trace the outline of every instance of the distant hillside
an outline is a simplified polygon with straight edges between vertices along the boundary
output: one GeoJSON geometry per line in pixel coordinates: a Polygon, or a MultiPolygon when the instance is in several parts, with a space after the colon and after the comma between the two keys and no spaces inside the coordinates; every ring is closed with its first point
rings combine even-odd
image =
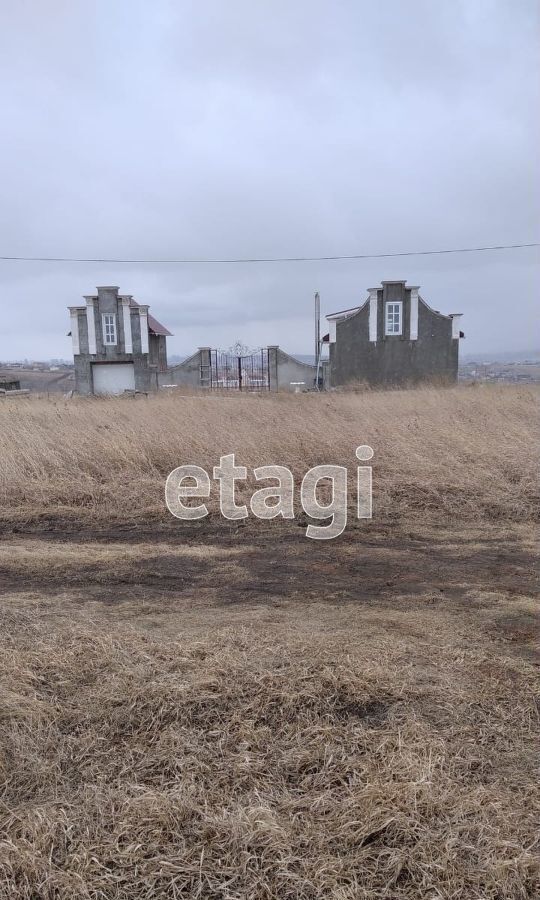
{"type": "Polygon", "coordinates": [[[478,362],[483,363],[494,362],[507,363],[511,362],[540,361],[540,349],[535,350],[531,350],[525,351],[498,351],[460,354],[460,361],[465,364],[469,362],[478,362]]]}
{"type": "Polygon", "coordinates": [[[21,389],[26,389],[36,393],[66,393],[75,388],[74,372],[72,368],[65,368],[57,371],[27,369],[18,367],[11,369],[3,366],[0,370],[0,379],[19,381],[21,389]]]}

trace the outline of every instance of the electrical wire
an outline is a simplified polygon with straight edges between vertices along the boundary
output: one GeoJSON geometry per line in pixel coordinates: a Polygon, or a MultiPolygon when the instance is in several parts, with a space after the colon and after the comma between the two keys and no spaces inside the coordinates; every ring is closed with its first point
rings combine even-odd
{"type": "Polygon", "coordinates": [[[62,263],[140,264],[151,265],[193,265],[283,263],[337,261],[342,260],[361,260],[450,254],[510,250],[525,248],[540,247],[540,242],[534,243],[519,243],[504,245],[396,252],[364,254],[317,256],[240,258],[216,258],[142,259],[112,258],[47,257],[33,256],[0,256],[0,261],[62,263]]]}

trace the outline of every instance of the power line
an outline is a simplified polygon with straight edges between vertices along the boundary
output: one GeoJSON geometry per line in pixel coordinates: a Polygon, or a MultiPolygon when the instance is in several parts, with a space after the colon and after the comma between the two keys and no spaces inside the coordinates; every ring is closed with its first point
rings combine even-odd
{"type": "Polygon", "coordinates": [[[159,265],[237,264],[335,261],[344,260],[360,260],[449,254],[509,250],[523,248],[540,247],[540,242],[534,243],[520,243],[504,245],[412,251],[366,254],[319,256],[245,258],[140,259],[110,258],[43,257],[31,256],[0,256],[0,261],[72,263],[144,264],[159,265]]]}

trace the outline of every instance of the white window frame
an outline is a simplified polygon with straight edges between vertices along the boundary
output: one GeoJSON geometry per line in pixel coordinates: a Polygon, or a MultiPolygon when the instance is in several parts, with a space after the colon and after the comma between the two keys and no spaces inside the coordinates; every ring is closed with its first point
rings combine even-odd
{"type": "Polygon", "coordinates": [[[385,304],[385,336],[400,336],[403,332],[403,305],[402,301],[387,301],[385,304]]]}
{"type": "Polygon", "coordinates": [[[116,314],[102,314],[102,321],[103,343],[107,346],[113,346],[117,344],[117,329],[116,314]]]}

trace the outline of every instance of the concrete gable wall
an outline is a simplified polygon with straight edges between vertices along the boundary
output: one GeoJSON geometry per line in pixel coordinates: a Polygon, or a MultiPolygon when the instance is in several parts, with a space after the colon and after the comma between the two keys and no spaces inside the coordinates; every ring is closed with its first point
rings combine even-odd
{"type": "Polygon", "coordinates": [[[96,338],[96,345],[98,354],[103,355],[108,359],[113,359],[120,354],[125,353],[125,340],[122,305],[120,301],[116,301],[114,308],[111,303],[104,304],[100,303],[95,305],[94,310],[96,338]],[[116,345],[107,345],[104,343],[103,328],[103,314],[114,314],[116,318],[116,327],[117,341],[116,345]]]}
{"type": "Polygon", "coordinates": [[[385,340],[385,338],[389,338],[393,340],[408,337],[410,332],[410,290],[405,288],[403,284],[394,284],[390,283],[385,285],[383,289],[378,292],[378,325],[377,330],[378,340],[385,340]],[[402,335],[396,336],[385,336],[386,302],[400,302],[403,304],[402,309],[402,335]]]}
{"type": "Polygon", "coordinates": [[[104,287],[98,289],[97,301],[94,301],[94,309],[97,353],[108,359],[114,359],[120,354],[125,353],[125,342],[122,301],[118,298],[118,287],[104,287]],[[103,317],[106,313],[115,315],[117,340],[116,345],[105,345],[103,335],[103,317]]]}
{"type": "Polygon", "coordinates": [[[433,337],[441,339],[452,340],[452,319],[432,309],[419,296],[418,320],[418,339],[422,341],[427,341],[433,337]]]}
{"type": "Polygon", "coordinates": [[[112,288],[105,287],[103,288],[98,288],[98,298],[97,305],[99,314],[102,315],[108,313],[118,314],[118,288],[110,287],[112,288]]]}
{"type": "Polygon", "coordinates": [[[369,348],[369,304],[367,304],[350,317],[336,322],[336,341],[330,344],[330,385],[346,384],[350,382],[367,379],[367,372],[365,371],[366,355],[369,348]]]}
{"type": "MultiPolygon", "coordinates": [[[[100,297],[94,300],[93,310],[96,338],[96,348],[98,357],[111,360],[125,355],[125,340],[123,307],[122,300],[109,295],[104,298],[100,297]],[[112,312],[116,317],[117,345],[105,345],[103,339],[103,315],[112,312]]],[[[130,308],[130,315],[132,338],[132,355],[141,355],[141,323],[138,308],[130,308]]],[[[80,353],[89,354],[87,310],[80,310],[77,317],[79,332],[80,353]]]]}
{"type": "Polygon", "coordinates": [[[364,305],[356,314],[336,322],[336,341],[330,344],[330,384],[334,386],[358,383],[373,385],[401,385],[423,381],[456,381],[457,375],[459,341],[452,338],[452,319],[430,308],[422,299],[418,296],[418,337],[411,340],[410,332],[411,320],[411,289],[402,282],[387,282],[377,292],[377,341],[369,341],[369,304],[364,305]],[[398,335],[385,335],[386,302],[402,302],[402,333],[398,335]]]}

